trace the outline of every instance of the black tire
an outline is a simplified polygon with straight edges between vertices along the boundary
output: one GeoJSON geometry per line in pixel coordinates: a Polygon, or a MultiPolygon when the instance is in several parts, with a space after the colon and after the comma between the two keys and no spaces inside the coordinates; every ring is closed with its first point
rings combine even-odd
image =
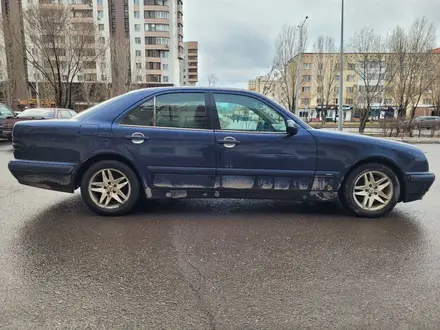
{"type": "Polygon", "coordinates": [[[107,216],[119,216],[127,214],[131,211],[138,201],[140,194],[140,183],[134,171],[128,166],[116,160],[105,160],[97,163],[88,168],[81,179],[81,183],[80,184],[82,197],[86,205],[94,212],[100,215],[107,216]],[[131,186],[130,194],[126,202],[116,208],[108,209],[101,207],[95,203],[90,195],[88,188],[90,180],[97,172],[106,168],[118,170],[126,176],[131,186]]]}
{"type": "Polygon", "coordinates": [[[378,163],[367,163],[359,166],[353,169],[348,175],[344,181],[339,195],[342,205],[353,214],[359,217],[372,218],[376,218],[384,216],[391,212],[399,201],[401,190],[400,182],[395,172],[385,165],[378,163]],[[393,193],[388,204],[382,209],[374,211],[362,209],[355,200],[353,194],[354,190],[354,186],[358,177],[369,171],[383,172],[391,181],[393,185],[393,193]]]}

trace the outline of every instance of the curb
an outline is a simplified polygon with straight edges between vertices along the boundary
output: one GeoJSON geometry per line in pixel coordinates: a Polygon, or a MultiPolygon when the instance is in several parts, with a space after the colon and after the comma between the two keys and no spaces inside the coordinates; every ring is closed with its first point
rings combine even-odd
{"type": "Polygon", "coordinates": [[[411,144],[440,144],[440,140],[439,138],[427,139],[405,139],[399,139],[387,138],[381,137],[384,139],[411,144]]]}

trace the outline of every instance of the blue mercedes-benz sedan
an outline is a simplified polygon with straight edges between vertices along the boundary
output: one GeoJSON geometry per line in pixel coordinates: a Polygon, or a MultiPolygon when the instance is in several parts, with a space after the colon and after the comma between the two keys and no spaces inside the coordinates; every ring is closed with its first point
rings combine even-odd
{"type": "Polygon", "coordinates": [[[351,212],[360,217],[380,217],[391,211],[398,202],[409,202],[421,199],[431,186],[435,179],[424,153],[416,147],[402,143],[362,136],[313,129],[292,114],[262,95],[242,90],[195,88],[154,88],[133,91],[97,105],[67,120],[26,121],[17,123],[13,131],[14,160],[9,163],[9,170],[21,184],[71,193],[80,188],[83,199],[90,209],[101,215],[120,215],[128,213],[143,196],[149,199],[203,198],[238,198],[281,199],[305,201],[340,201],[351,212]]]}

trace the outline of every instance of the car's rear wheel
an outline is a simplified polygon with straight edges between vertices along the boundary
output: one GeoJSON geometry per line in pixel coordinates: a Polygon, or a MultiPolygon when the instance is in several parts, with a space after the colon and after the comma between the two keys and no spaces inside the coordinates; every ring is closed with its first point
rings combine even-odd
{"type": "Polygon", "coordinates": [[[340,196],[342,203],[353,213],[358,216],[372,218],[384,216],[390,212],[395,206],[399,200],[401,189],[399,179],[392,169],[384,165],[375,163],[361,165],[357,167],[349,174],[344,183],[340,196]]]}
{"type": "Polygon", "coordinates": [[[81,180],[81,194],[84,201],[91,210],[101,215],[115,216],[122,215],[129,213],[139,199],[140,185],[138,178],[132,169],[126,165],[120,162],[111,160],[107,160],[96,163],[86,170],[81,180]]]}

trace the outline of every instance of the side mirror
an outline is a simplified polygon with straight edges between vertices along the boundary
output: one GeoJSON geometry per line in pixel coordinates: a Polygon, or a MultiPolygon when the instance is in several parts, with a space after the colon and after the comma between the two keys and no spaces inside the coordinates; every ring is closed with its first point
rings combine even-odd
{"type": "Polygon", "coordinates": [[[289,136],[295,136],[298,132],[298,127],[294,120],[287,120],[286,123],[286,131],[289,136]]]}

